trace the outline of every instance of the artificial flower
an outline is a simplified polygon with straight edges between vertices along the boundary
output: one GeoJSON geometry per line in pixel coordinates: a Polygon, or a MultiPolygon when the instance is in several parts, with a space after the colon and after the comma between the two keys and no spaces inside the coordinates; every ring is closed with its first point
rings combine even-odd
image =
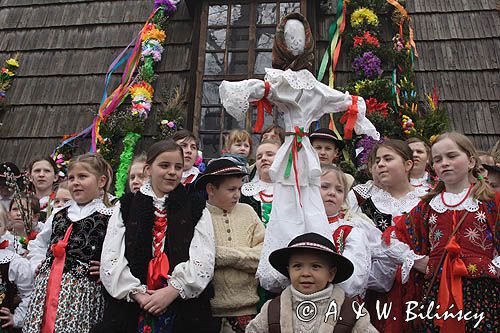
{"type": "Polygon", "coordinates": [[[167,126],[170,128],[174,128],[175,127],[175,123],[171,121],[167,123],[167,126]]]}
{"type": "Polygon", "coordinates": [[[371,9],[365,8],[360,8],[356,10],[355,10],[351,16],[351,24],[354,28],[358,27],[363,24],[367,24],[376,27],[379,23],[379,21],[377,16],[371,9]]]}
{"type": "Polygon", "coordinates": [[[8,69],[4,67],[2,67],[1,72],[8,75],[8,76],[12,76],[11,77],[15,75],[13,72],[8,69]]]}
{"type": "Polygon", "coordinates": [[[165,119],[166,120],[162,120],[161,122],[161,125],[167,125],[169,121],[165,119]]]}
{"type": "Polygon", "coordinates": [[[385,102],[380,103],[377,99],[372,97],[372,98],[367,99],[366,102],[367,114],[378,113],[384,115],[382,116],[387,116],[388,114],[387,108],[388,104],[389,103],[385,102]]]}
{"type": "Polygon", "coordinates": [[[365,44],[372,45],[378,48],[380,45],[378,39],[374,36],[370,34],[371,33],[367,31],[361,36],[355,36],[354,39],[354,46],[357,47],[362,46],[365,44]]]}
{"type": "Polygon", "coordinates": [[[380,59],[372,52],[366,52],[361,56],[356,58],[353,62],[353,68],[357,77],[364,77],[369,79],[373,79],[379,76],[382,72],[380,59]]]}
{"type": "Polygon", "coordinates": [[[144,62],[145,57],[151,56],[155,62],[157,62],[161,60],[161,56],[164,50],[163,46],[162,46],[158,40],[154,39],[150,39],[143,42],[142,45],[141,60],[143,60],[144,62]]]}
{"type": "Polygon", "coordinates": [[[155,0],[154,3],[154,8],[156,9],[160,7],[163,7],[164,12],[168,15],[173,14],[176,10],[176,2],[168,0],[155,0]]]}
{"type": "Polygon", "coordinates": [[[141,40],[144,41],[151,39],[155,39],[159,41],[160,42],[164,42],[165,38],[166,40],[166,35],[164,31],[157,29],[154,24],[148,24],[144,29],[141,35],[141,40]]]}
{"type": "Polygon", "coordinates": [[[140,81],[142,82],[133,85],[130,89],[130,94],[134,100],[136,96],[140,95],[145,96],[148,100],[152,100],[152,95],[153,97],[154,90],[151,85],[143,81],[140,81]]]}
{"type": "Polygon", "coordinates": [[[404,40],[399,34],[395,34],[397,35],[392,39],[393,43],[393,49],[398,52],[399,52],[405,47],[404,42],[404,40]]]}
{"type": "Polygon", "coordinates": [[[6,61],[6,63],[7,65],[17,68],[19,67],[19,64],[17,60],[13,58],[11,58],[6,61]]]}

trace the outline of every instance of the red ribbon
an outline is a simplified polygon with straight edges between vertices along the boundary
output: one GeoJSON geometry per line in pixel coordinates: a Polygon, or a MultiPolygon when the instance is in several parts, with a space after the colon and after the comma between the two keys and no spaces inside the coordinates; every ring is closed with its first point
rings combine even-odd
{"type": "MultiPolygon", "coordinates": [[[[163,285],[162,280],[168,279],[169,265],[169,261],[167,256],[163,251],[162,247],[165,236],[167,224],[167,220],[165,216],[161,217],[157,217],[155,220],[153,230],[153,242],[154,254],[153,258],[149,261],[148,267],[147,286],[149,290],[156,290],[162,288],[163,285]]],[[[165,210],[158,212],[161,214],[165,214],[165,210]]]]}
{"type": "Polygon", "coordinates": [[[309,135],[305,133],[303,128],[299,128],[298,126],[295,126],[295,132],[287,132],[286,135],[293,135],[292,149],[290,153],[289,158],[285,172],[284,177],[287,178],[290,176],[291,166],[293,166],[295,181],[297,189],[299,200],[300,206],[302,207],[300,187],[298,179],[298,167],[297,169],[298,152],[302,147],[302,138],[309,135]]]}
{"type": "Polygon", "coordinates": [[[272,105],[267,98],[269,94],[270,90],[270,86],[269,82],[265,81],[264,82],[265,90],[263,98],[258,101],[254,102],[252,102],[253,105],[257,107],[257,117],[253,130],[254,133],[259,133],[263,130],[262,129],[264,122],[264,111],[269,114],[271,115],[272,113],[272,105]]]}
{"type": "Polygon", "coordinates": [[[59,296],[61,285],[62,276],[64,268],[66,256],[66,248],[68,244],[68,240],[72,231],[73,225],[71,223],[65,234],[64,238],[51,246],[51,250],[54,256],[54,259],[52,264],[47,287],[46,294],[44,314],[40,333],[52,333],[54,332],[59,296]]]}
{"type": "Polygon", "coordinates": [[[9,243],[9,241],[7,240],[5,240],[1,242],[0,245],[0,249],[6,249],[8,247],[9,243]]]}
{"type": "Polygon", "coordinates": [[[354,127],[355,124],[357,120],[358,112],[357,102],[358,100],[358,96],[352,96],[352,103],[351,105],[341,118],[340,121],[343,124],[345,124],[344,131],[344,138],[347,139],[352,139],[352,134],[354,127]]]}
{"type": "MultiPolygon", "coordinates": [[[[440,307],[437,311],[437,313],[442,316],[445,311],[454,312],[463,309],[462,278],[463,276],[467,275],[467,269],[460,257],[461,251],[461,247],[456,241],[455,236],[453,236],[445,248],[447,252],[443,266],[438,296],[438,303],[440,307]],[[450,310],[452,304],[455,306],[450,310]]],[[[446,320],[440,319],[435,319],[435,324],[440,327],[440,332],[445,333],[465,332],[465,321],[463,320],[459,321],[452,318],[446,320]]],[[[453,223],[454,229],[456,222],[456,211],[453,211],[453,223]]]]}

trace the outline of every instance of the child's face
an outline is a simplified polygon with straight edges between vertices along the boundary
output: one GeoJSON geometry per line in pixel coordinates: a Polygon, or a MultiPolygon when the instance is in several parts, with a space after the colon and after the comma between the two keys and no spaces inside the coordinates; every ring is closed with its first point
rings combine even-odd
{"type": "MultiPolygon", "coordinates": [[[[12,205],[10,212],[9,210],[9,215],[12,226],[12,228],[16,234],[21,234],[25,233],[25,228],[23,219],[21,213],[21,211],[16,201],[14,201],[12,205]]],[[[39,216],[39,214],[33,214],[32,212],[31,219],[32,225],[35,225],[38,220],[39,216]]],[[[22,207],[26,212],[28,209],[28,204],[26,200],[21,200],[22,207]]]]}
{"type": "Polygon", "coordinates": [[[150,178],[154,193],[159,197],[162,197],[177,187],[180,182],[182,175],[184,162],[180,152],[176,150],[177,151],[167,151],[162,153],[157,156],[151,165],[146,165],[145,169],[150,178]]]}
{"type": "Polygon", "coordinates": [[[461,150],[457,144],[449,138],[446,138],[435,143],[432,147],[432,156],[433,166],[437,176],[444,182],[446,187],[468,182],[468,176],[469,172],[475,165],[475,161],[473,157],[469,157],[465,152],[461,150]]]}
{"type": "Polygon", "coordinates": [[[241,191],[242,183],[243,185],[242,177],[228,177],[222,182],[218,188],[212,183],[207,184],[206,188],[210,204],[229,212],[233,209],[240,199],[241,191]]]}
{"type": "Polygon", "coordinates": [[[327,259],[316,252],[306,250],[295,253],[290,256],[288,270],[292,286],[298,291],[307,295],[312,294],[325,289],[329,283],[333,281],[336,273],[336,268],[332,268],[327,259]]]}
{"type": "Polygon", "coordinates": [[[56,193],[54,201],[54,206],[55,208],[59,208],[63,207],[66,203],[72,199],[71,194],[69,190],[64,188],[59,188],[56,193]]]}
{"type": "Polygon", "coordinates": [[[257,148],[256,155],[256,167],[260,177],[262,178],[262,175],[268,173],[269,169],[273,162],[278,148],[275,144],[269,143],[262,144],[257,148]]]}
{"type": "Polygon", "coordinates": [[[281,142],[281,140],[278,133],[274,130],[271,131],[266,133],[262,135],[261,140],[261,142],[265,140],[273,139],[278,141],[281,142]]]}
{"type": "Polygon", "coordinates": [[[184,159],[184,170],[188,170],[192,168],[198,156],[198,147],[195,140],[190,138],[186,138],[175,142],[183,149],[184,159]]]}
{"type": "Polygon", "coordinates": [[[230,147],[230,151],[228,151],[232,154],[238,154],[243,156],[248,157],[250,150],[250,145],[248,141],[235,141],[230,147]]]}
{"type": "Polygon", "coordinates": [[[133,163],[130,169],[129,178],[128,183],[129,181],[129,187],[132,193],[136,193],[140,188],[143,184],[145,180],[144,169],[145,163],[133,163]]]}
{"type": "Polygon", "coordinates": [[[320,190],[322,199],[324,204],[327,215],[330,216],[337,214],[340,210],[343,203],[345,199],[345,189],[344,185],[337,176],[336,172],[331,172],[324,174],[321,178],[321,186],[320,190]]]}
{"type": "Polygon", "coordinates": [[[98,178],[95,174],[91,172],[80,163],[73,166],[70,170],[68,174],[68,185],[71,196],[75,202],[81,205],[86,204],[95,199],[98,198],[105,185],[106,181],[106,177],[102,176],[98,178]]]}
{"type": "Polygon", "coordinates": [[[421,172],[425,171],[425,169],[429,160],[429,155],[428,157],[427,151],[424,144],[421,142],[413,142],[415,143],[410,143],[409,146],[411,149],[413,153],[413,161],[414,165],[412,170],[416,171],[417,172],[421,172]]]}
{"type": "Polygon", "coordinates": [[[30,178],[34,186],[37,191],[46,191],[52,188],[53,183],[57,180],[56,175],[52,166],[49,162],[44,160],[41,160],[34,163],[30,174],[30,178]]]}
{"type": "Polygon", "coordinates": [[[375,161],[375,172],[376,176],[382,185],[390,187],[396,184],[406,180],[408,183],[408,175],[410,171],[413,164],[412,161],[404,161],[402,157],[392,149],[385,147],[380,147],[377,151],[375,161]]]}
{"type": "Polygon", "coordinates": [[[339,153],[338,149],[332,141],[320,139],[315,139],[312,144],[318,155],[321,164],[330,164],[335,163],[338,157],[339,153]]]}

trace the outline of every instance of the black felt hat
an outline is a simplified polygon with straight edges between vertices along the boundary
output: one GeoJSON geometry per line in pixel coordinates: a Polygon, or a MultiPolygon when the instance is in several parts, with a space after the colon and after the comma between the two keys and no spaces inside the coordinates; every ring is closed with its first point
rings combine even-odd
{"type": "Polygon", "coordinates": [[[338,139],[334,132],[331,130],[327,128],[321,128],[309,134],[309,139],[311,143],[312,144],[315,139],[321,139],[330,141],[334,143],[336,147],[340,150],[341,150],[345,147],[344,141],[338,139]]]}
{"type": "Polygon", "coordinates": [[[354,268],[352,262],[342,255],[338,254],[333,243],[326,238],[316,233],[307,233],[294,238],[288,245],[288,247],[276,250],[271,253],[269,257],[269,261],[272,266],[282,274],[289,278],[288,268],[290,255],[300,249],[316,250],[317,251],[328,255],[337,271],[334,278],[333,283],[339,283],[345,281],[353,274],[354,268]]]}
{"type": "Polygon", "coordinates": [[[249,174],[235,163],[232,159],[228,158],[219,158],[211,161],[207,166],[205,170],[197,179],[195,185],[196,189],[204,189],[209,182],[215,178],[223,176],[245,176],[249,174]]]}
{"type": "Polygon", "coordinates": [[[500,173],[500,163],[496,163],[495,165],[489,165],[483,164],[482,166],[489,172],[496,173],[500,173]]]}

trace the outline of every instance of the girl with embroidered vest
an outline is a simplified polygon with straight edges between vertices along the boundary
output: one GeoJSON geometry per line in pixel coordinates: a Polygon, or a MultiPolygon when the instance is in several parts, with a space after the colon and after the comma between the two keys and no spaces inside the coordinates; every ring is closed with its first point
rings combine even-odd
{"type": "Polygon", "coordinates": [[[410,174],[413,164],[413,153],[406,142],[399,140],[389,140],[376,145],[371,152],[374,163],[372,168],[373,176],[381,186],[379,187],[371,187],[366,184],[355,186],[354,191],[357,198],[357,202],[363,213],[373,220],[376,226],[382,231],[394,224],[393,219],[408,212],[419,203],[420,197],[427,193],[424,189],[418,187],[416,188],[410,184],[410,174]]]}
{"type": "Polygon", "coordinates": [[[181,183],[184,161],[182,148],[172,140],[154,143],[148,151],[145,171],[150,178],[136,194],[128,194],[120,200],[119,208],[110,220],[102,253],[101,279],[104,286],[111,296],[115,298],[106,311],[100,332],[211,332],[211,314],[209,301],[211,289],[207,287],[213,276],[215,253],[214,233],[210,213],[205,207],[205,202],[194,195],[189,194],[181,183]]]}
{"type": "Polygon", "coordinates": [[[291,283],[278,297],[266,303],[255,319],[251,321],[247,328],[246,333],[281,333],[304,332],[335,333],[339,332],[370,333],[377,332],[370,323],[370,316],[362,309],[362,316],[358,317],[353,312],[353,300],[349,298],[338,284],[348,279],[353,273],[353,265],[350,260],[338,253],[330,240],[316,233],[307,233],[294,238],[287,247],[276,250],[271,253],[269,261],[274,268],[289,279],[291,283]],[[304,302],[314,303],[315,311],[304,311],[304,302]]]}
{"type": "Polygon", "coordinates": [[[269,175],[269,170],[274,160],[276,153],[281,145],[279,141],[270,139],[261,142],[258,147],[256,153],[256,161],[255,166],[258,174],[258,178],[242,185],[240,201],[250,205],[261,219],[264,226],[266,226],[269,221],[270,213],[272,208],[273,196],[273,191],[274,185],[269,175]]]}
{"type": "Polygon", "coordinates": [[[171,138],[182,148],[184,156],[184,164],[181,182],[185,186],[187,186],[194,183],[200,172],[198,168],[194,165],[198,158],[199,140],[193,133],[188,130],[179,130],[173,134],[171,138]]]}
{"type": "Polygon", "coordinates": [[[500,327],[500,255],[500,193],[493,193],[479,173],[477,154],[470,140],[463,135],[455,132],[450,132],[439,135],[432,147],[432,160],[434,169],[440,181],[406,217],[398,222],[395,227],[395,234],[398,239],[408,244],[418,254],[424,256],[424,260],[414,262],[410,281],[403,279],[401,283],[407,283],[406,293],[403,297],[403,301],[408,299],[420,301],[425,308],[421,311],[431,313],[425,324],[428,330],[444,332],[494,332],[500,327]],[[473,320],[441,319],[444,313],[453,314],[458,312],[465,314],[482,314],[483,318],[473,320]],[[414,281],[424,275],[425,282],[423,286],[415,286],[414,281]],[[439,310],[434,311],[439,304],[439,310]]]}
{"type": "Polygon", "coordinates": [[[427,191],[433,188],[435,184],[428,170],[430,167],[430,149],[429,145],[419,138],[413,137],[406,141],[413,152],[413,165],[412,169],[410,173],[410,183],[415,187],[423,187],[427,191]]]}
{"type": "Polygon", "coordinates": [[[56,164],[53,159],[47,156],[33,160],[29,165],[29,178],[33,185],[36,197],[40,200],[40,209],[42,213],[41,220],[44,221],[50,214],[53,207],[52,207],[55,194],[54,191],[54,185],[58,180],[58,169],[56,164]]]}
{"type": "Polygon", "coordinates": [[[128,183],[129,191],[133,193],[137,193],[147,178],[144,173],[144,169],[146,161],[146,154],[142,153],[134,158],[129,168],[128,175],[128,183]]]}
{"type": "Polygon", "coordinates": [[[33,286],[33,275],[28,260],[19,256],[9,248],[11,240],[7,237],[9,234],[5,227],[8,220],[7,213],[2,204],[0,206],[0,313],[1,327],[0,332],[20,332],[22,327],[30,299],[33,286]]]}
{"type": "Polygon", "coordinates": [[[55,211],[48,219],[43,229],[36,239],[28,243],[28,256],[32,269],[37,272],[34,285],[34,291],[29,307],[23,332],[27,333],[36,332],[89,332],[93,326],[101,320],[104,308],[103,288],[99,282],[99,263],[102,246],[108,222],[113,211],[106,192],[107,185],[111,178],[112,170],[110,166],[100,155],[84,154],[70,160],[68,171],[69,189],[73,199],[62,208],[55,211]]]}

